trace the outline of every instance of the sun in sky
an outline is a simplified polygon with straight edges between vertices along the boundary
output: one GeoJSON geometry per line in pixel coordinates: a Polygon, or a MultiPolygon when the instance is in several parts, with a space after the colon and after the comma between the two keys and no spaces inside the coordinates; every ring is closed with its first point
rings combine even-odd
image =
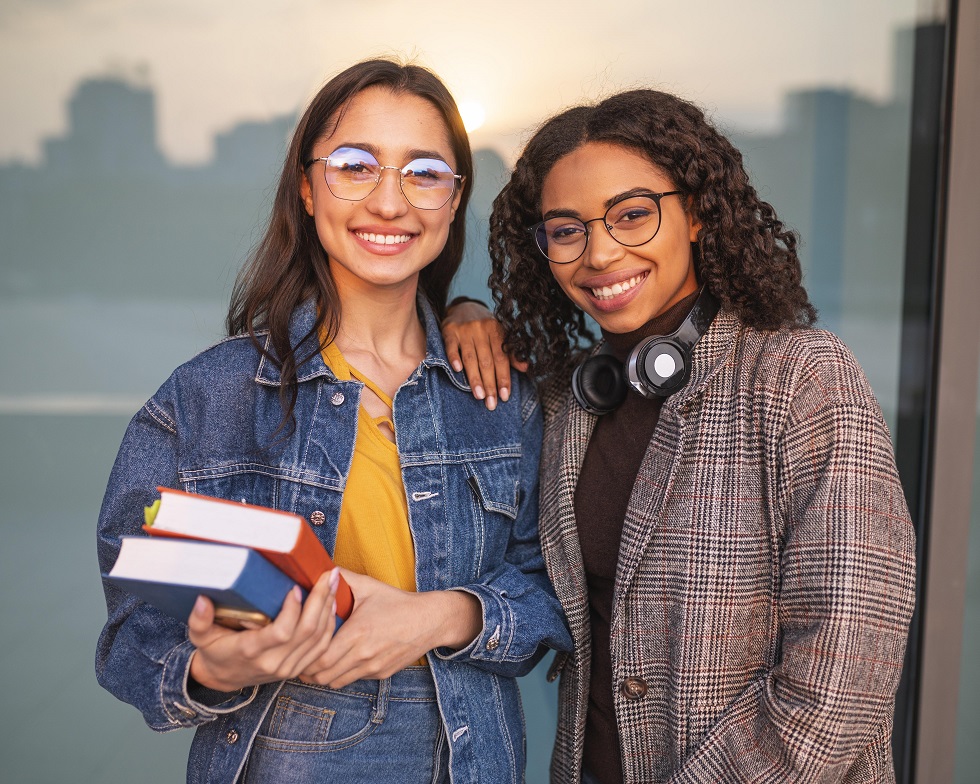
{"type": "Polygon", "coordinates": [[[484,124],[486,117],[486,113],[484,108],[480,102],[472,100],[465,100],[458,104],[459,111],[464,123],[465,130],[469,133],[471,133],[479,128],[484,124]]]}

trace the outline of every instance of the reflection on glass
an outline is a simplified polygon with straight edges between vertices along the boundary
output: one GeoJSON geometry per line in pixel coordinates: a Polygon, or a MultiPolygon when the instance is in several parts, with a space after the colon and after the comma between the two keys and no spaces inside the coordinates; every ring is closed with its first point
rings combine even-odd
{"type": "MultiPolygon", "coordinates": [[[[0,549],[0,583],[4,625],[12,636],[38,642],[6,649],[0,685],[17,726],[3,728],[12,754],[3,762],[10,779],[142,780],[179,778],[189,733],[176,733],[167,741],[150,736],[133,714],[114,705],[94,684],[89,653],[103,614],[91,538],[102,490],[126,420],[180,362],[219,338],[232,281],[265,216],[294,115],[241,123],[215,137],[213,158],[200,165],[174,165],[160,150],[155,92],[143,84],[115,77],[82,80],[69,102],[67,131],[44,142],[38,165],[0,164],[0,369],[0,529],[7,545],[0,549]],[[90,735],[74,721],[62,729],[36,692],[36,683],[65,668],[49,666],[35,678],[37,651],[83,651],[69,678],[78,685],[78,707],[63,714],[93,716],[90,735]],[[34,568],[53,559],[50,580],[24,595],[23,585],[37,586],[34,568]],[[106,763],[103,727],[119,734],[118,755],[106,763]],[[71,748],[52,756],[46,748],[53,731],[71,748]]],[[[839,333],[858,356],[893,427],[896,410],[909,144],[912,29],[895,31],[891,95],[872,98],[835,76],[808,82],[782,96],[782,121],[759,129],[721,117],[725,130],[743,151],[754,181],[785,222],[800,231],[807,286],[826,326],[839,333]]],[[[476,149],[477,178],[468,216],[466,255],[455,290],[488,300],[487,216],[526,128],[514,128],[511,149],[476,149]]],[[[522,684],[528,716],[529,781],[545,781],[554,724],[554,689],[539,670],[522,684]]],[[[833,3],[826,9],[827,26],[816,33],[828,53],[850,18],[833,3]]],[[[700,52],[693,27],[689,51],[723,64],[743,56],[745,34],[732,33],[730,51],[700,52]]],[[[727,100],[726,117],[753,117],[776,96],[758,93],[743,108],[727,100]]],[[[971,563],[973,659],[978,653],[976,534],[971,563]]],[[[565,84],[542,65],[550,95],[576,95],[579,84],[565,84]]],[[[666,88],[699,99],[698,87],[673,82],[666,88]]],[[[853,68],[888,69],[885,62],[854,62],[853,68]]],[[[975,743],[960,742],[964,754],[975,753],[975,743]]],[[[973,690],[973,725],[980,698],[973,690]]],[[[963,770],[976,770],[975,757],[963,770]]]]}

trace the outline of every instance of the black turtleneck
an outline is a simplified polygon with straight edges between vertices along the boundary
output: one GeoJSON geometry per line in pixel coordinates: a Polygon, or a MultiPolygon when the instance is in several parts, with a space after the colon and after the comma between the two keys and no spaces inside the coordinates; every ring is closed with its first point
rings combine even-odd
{"type": "MultiPolygon", "coordinates": [[[[620,743],[614,710],[612,672],[610,649],[610,619],[620,543],[626,511],[639,468],[659,418],[663,398],[646,399],[630,389],[624,402],[618,409],[600,418],[591,436],[575,493],[575,510],[588,587],[592,638],[592,657],[589,708],[587,714],[583,766],[602,784],[622,784],[622,773],[620,743]]],[[[634,346],[647,337],[670,334],[679,327],[697,299],[695,292],[633,332],[621,334],[602,332],[616,359],[625,361],[634,346]]]]}

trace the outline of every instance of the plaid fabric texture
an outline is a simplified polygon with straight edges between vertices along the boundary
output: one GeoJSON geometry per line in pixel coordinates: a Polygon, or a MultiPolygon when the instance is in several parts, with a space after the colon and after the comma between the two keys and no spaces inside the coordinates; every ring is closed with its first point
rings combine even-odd
{"type": "MultiPolygon", "coordinates": [[[[895,465],[889,433],[865,376],[847,348],[832,334],[813,329],[760,332],[746,328],[724,311],[695,348],[690,383],[666,401],[633,489],[622,536],[611,626],[613,676],[626,782],[893,782],[890,740],[894,705],[914,598],[914,535],[895,465]]],[[[579,783],[591,656],[586,586],[573,506],[575,485],[596,418],[577,407],[564,385],[543,392],[546,424],[542,469],[540,534],[548,569],[574,635],[576,651],[561,668],[558,730],[551,772],[554,784],[579,783]]]]}

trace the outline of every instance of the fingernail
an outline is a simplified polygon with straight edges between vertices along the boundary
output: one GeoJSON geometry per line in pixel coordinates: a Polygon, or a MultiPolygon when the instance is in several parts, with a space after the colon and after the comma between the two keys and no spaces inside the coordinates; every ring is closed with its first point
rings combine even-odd
{"type": "Polygon", "coordinates": [[[196,599],[194,604],[193,611],[195,614],[202,615],[206,612],[206,604],[204,600],[203,596],[199,595],[196,599]]]}
{"type": "Polygon", "coordinates": [[[479,400],[483,400],[485,396],[485,392],[482,386],[476,385],[473,390],[475,397],[479,400]]]}
{"type": "Polygon", "coordinates": [[[505,387],[500,389],[500,399],[505,402],[509,400],[509,389],[505,387]]]}
{"type": "Polygon", "coordinates": [[[298,585],[294,585],[291,591],[294,598],[298,601],[302,602],[302,591],[298,585]]]}
{"type": "Polygon", "coordinates": [[[496,407],[496,399],[493,395],[486,397],[486,405],[487,409],[493,411],[496,407]]]}
{"type": "Polygon", "coordinates": [[[331,574],[330,581],[330,586],[331,592],[336,592],[339,585],[340,575],[339,569],[335,568],[334,569],[331,574]]]}
{"type": "Polygon", "coordinates": [[[457,372],[461,372],[463,368],[462,367],[462,363],[458,360],[452,360],[451,363],[452,368],[457,372]]]}

